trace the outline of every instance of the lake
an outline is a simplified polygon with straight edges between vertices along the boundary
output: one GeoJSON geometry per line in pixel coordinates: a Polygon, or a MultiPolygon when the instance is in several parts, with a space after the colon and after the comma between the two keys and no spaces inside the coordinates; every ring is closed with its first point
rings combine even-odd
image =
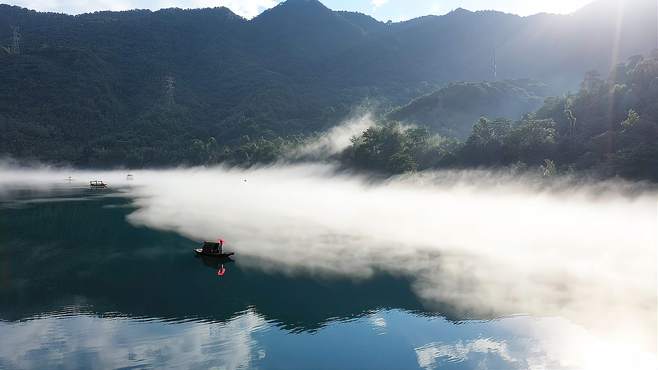
{"type": "Polygon", "coordinates": [[[264,369],[653,369],[656,363],[655,240],[656,203],[654,190],[629,190],[615,184],[588,197],[581,186],[567,202],[556,202],[551,192],[531,187],[526,193],[493,186],[483,190],[462,186],[464,180],[400,179],[379,186],[361,178],[333,176],[325,168],[287,169],[266,168],[248,171],[221,169],[135,172],[135,181],[126,181],[124,173],[74,173],[73,183],[64,182],[65,173],[46,170],[2,173],[5,181],[0,181],[0,369],[105,369],[109,368],[264,369]],[[227,239],[226,249],[237,252],[233,262],[196,257],[192,251],[203,240],[227,239]],[[116,186],[104,191],[86,189],[83,180],[101,178],[116,186]],[[590,240],[606,253],[594,254],[585,240],[590,240]],[[510,222],[522,230],[508,239],[510,222]],[[581,221],[577,230],[571,228],[573,216],[581,221]],[[579,234],[600,230],[601,237],[579,234]],[[615,247],[619,240],[627,241],[623,250],[615,247]],[[625,267],[616,266],[623,251],[625,267]],[[531,213],[537,215],[533,222],[524,221],[531,213]],[[614,223],[622,231],[610,231],[614,223]]]}

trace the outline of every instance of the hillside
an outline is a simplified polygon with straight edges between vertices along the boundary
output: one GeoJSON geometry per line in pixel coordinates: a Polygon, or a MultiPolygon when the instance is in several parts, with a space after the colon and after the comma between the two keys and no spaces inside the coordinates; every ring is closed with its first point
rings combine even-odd
{"type": "Polygon", "coordinates": [[[519,80],[472,83],[452,83],[445,87],[428,95],[415,99],[408,104],[391,112],[388,116],[389,119],[426,126],[445,136],[454,137],[464,139],[470,134],[473,123],[482,116],[491,117],[500,117],[512,119],[520,119],[522,114],[532,112],[541,106],[547,94],[546,89],[543,85],[531,81],[519,80]]]}
{"type": "Polygon", "coordinates": [[[190,162],[192,142],[212,140],[227,149],[263,138],[269,140],[323,130],[335,124],[365,99],[376,99],[385,108],[400,105],[453,81],[480,81],[493,79],[492,60],[495,49],[498,79],[534,78],[560,90],[577,88],[574,83],[590,68],[605,72],[618,61],[655,47],[655,34],[645,31],[656,25],[655,2],[649,0],[627,0],[623,20],[619,23],[607,4],[614,0],[602,0],[572,15],[544,15],[521,17],[495,12],[472,12],[461,9],[443,16],[430,16],[399,23],[381,23],[363,14],[332,11],[316,0],[288,0],[248,21],[223,8],[190,10],[168,9],[157,11],[100,12],[75,16],[38,12],[0,4],[0,61],[0,126],[13,134],[0,137],[0,154],[75,163],[79,165],[121,165],[138,166],[190,162]],[[20,36],[20,52],[11,51],[14,28],[20,36]]]}
{"type": "Polygon", "coordinates": [[[544,176],[578,173],[591,175],[602,178],[617,177],[658,181],[658,50],[651,55],[634,57],[616,67],[605,79],[595,73],[588,73],[582,81],[578,93],[548,98],[538,110],[516,121],[483,117],[477,120],[465,141],[460,142],[437,135],[423,128],[402,125],[394,121],[371,127],[352,140],[352,145],[342,153],[342,160],[348,166],[388,173],[398,173],[436,168],[505,168],[515,175],[527,171],[538,172],[544,176]]]}

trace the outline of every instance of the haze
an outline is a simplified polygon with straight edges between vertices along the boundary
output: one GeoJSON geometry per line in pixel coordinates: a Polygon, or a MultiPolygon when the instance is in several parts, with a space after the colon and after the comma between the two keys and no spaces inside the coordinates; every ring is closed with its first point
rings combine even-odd
{"type": "MultiPolygon", "coordinates": [[[[340,10],[356,11],[371,15],[377,19],[384,21],[388,20],[401,21],[429,14],[441,15],[460,7],[472,10],[496,10],[525,16],[544,12],[566,14],[574,11],[591,2],[590,0],[563,0],[545,1],[497,0],[493,1],[475,0],[448,0],[442,1],[404,0],[360,0],[356,1],[336,0],[326,0],[324,4],[333,9],[340,10]]],[[[61,12],[71,14],[77,14],[105,10],[113,10],[148,9],[155,10],[172,7],[187,8],[197,8],[225,6],[244,17],[251,18],[276,5],[279,1],[273,0],[122,0],[95,0],[82,2],[75,0],[10,0],[8,4],[21,6],[41,11],[61,12]]]]}
{"type": "Polygon", "coordinates": [[[211,240],[221,237],[240,249],[242,263],[274,273],[303,274],[320,278],[345,277],[367,279],[379,270],[412,277],[415,291],[428,305],[450,305],[469,317],[480,318],[522,313],[566,317],[640,360],[655,360],[656,330],[656,298],[657,192],[649,187],[620,182],[589,184],[574,180],[563,180],[547,185],[534,180],[489,172],[429,172],[395,178],[380,184],[365,177],[338,173],[331,165],[281,165],[243,170],[220,167],[134,172],[135,182],[125,182],[125,171],[96,173],[48,169],[32,170],[4,167],[1,178],[4,191],[17,186],[51,186],[69,176],[78,179],[103,177],[135,201],[136,210],[128,217],[131,224],[175,232],[194,240],[211,240]]]}

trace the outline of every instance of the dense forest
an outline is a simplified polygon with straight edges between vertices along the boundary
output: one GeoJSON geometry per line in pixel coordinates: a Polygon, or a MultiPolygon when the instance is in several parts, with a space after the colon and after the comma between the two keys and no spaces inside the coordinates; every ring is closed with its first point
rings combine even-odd
{"type": "Polygon", "coordinates": [[[472,120],[481,114],[517,119],[519,114],[536,109],[542,97],[577,88],[575,83],[588,69],[609,70],[619,56],[627,57],[653,48],[656,36],[647,31],[656,25],[654,0],[628,0],[620,11],[615,0],[599,0],[573,14],[522,17],[491,11],[471,12],[460,8],[444,16],[429,16],[402,22],[381,22],[360,13],[332,11],[316,0],[288,0],[248,21],[225,8],[189,10],[173,9],[154,11],[100,12],[75,16],[39,12],[0,4],[0,155],[82,166],[125,166],[132,167],[211,163],[226,161],[246,164],[275,159],[285,148],[339,123],[357,106],[366,105],[382,115],[393,110],[390,118],[429,127],[434,132],[466,139],[472,120]],[[491,83],[451,84],[457,81],[497,80],[491,83]],[[520,80],[541,82],[520,85],[520,80]],[[445,107],[456,100],[463,104],[445,107]],[[511,108],[495,110],[509,103],[511,108]]]}
{"type": "Polygon", "coordinates": [[[617,176],[638,179],[658,180],[658,49],[650,57],[635,56],[614,68],[605,80],[596,71],[587,73],[577,93],[546,99],[542,107],[518,121],[482,117],[474,124],[468,138],[462,142],[443,137],[425,128],[402,125],[394,120],[370,128],[352,140],[352,144],[341,156],[346,165],[388,173],[397,173],[434,168],[497,168],[506,167],[520,171],[530,169],[540,170],[546,176],[577,171],[605,177],[617,176]]]}
{"type": "Polygon", "coordinates": [[[452,83],[447,86],[420,98],[415,99],[405,106],[396,109],[388,114],[388,119],[426,126],[443,135],[463,139],[469,135],[473,122],[482,116],[493,117],[506,117],[512,119],[519,119],[522,114],[533,111],[540,107],[545,97],[549,95],[547,86],[536,81],[526,80],[507,80],[501,81],[470,83],[452,83]]]}

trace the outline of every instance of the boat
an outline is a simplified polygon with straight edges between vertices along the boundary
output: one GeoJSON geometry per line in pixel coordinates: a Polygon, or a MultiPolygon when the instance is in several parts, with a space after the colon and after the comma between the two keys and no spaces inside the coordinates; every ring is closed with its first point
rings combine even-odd
{"type": "Polygon", "coordinates": [[[90,187],[93,188],[102,189],[107,188],[107,185],[102,181],[90,181],[90,187]]]}
{"type": "Polygon", "coordinates": [[[193,249],[197,256],[201,256],[219,258],[226,259],[236,254],[233,252],[225,253],[223,250],[223,241],[221,242],[204,242],[202,248],[193,249]]]}
{"type": "Polygon", "coordinates": [[[203,249],[199,248],[200,249],[194,249],[194,251],[198,257],[199,256],[211,257],[220,258],[230,258],[230,257],[235,255],[235,253],[234,252],[226,253],[204,252],[203,249]]]}

